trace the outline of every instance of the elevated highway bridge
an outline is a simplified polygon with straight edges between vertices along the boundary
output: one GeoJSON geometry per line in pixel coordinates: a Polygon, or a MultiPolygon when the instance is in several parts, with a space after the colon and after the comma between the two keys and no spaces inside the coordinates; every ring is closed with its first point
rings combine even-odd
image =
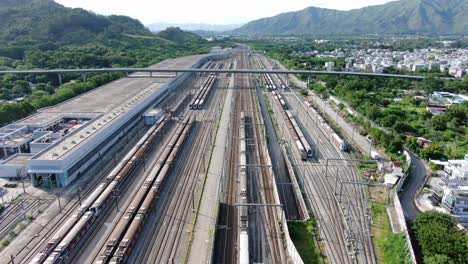
{"type": "Polygon", "coordinates": [[[392,74],[369,73],[359,72],[329,71],[297,70],[267,70],[245,69],[207,69],[185,68],[175,69],[173,68],[169,69],[139,68],[92,68],[88,69],[70,69],[30,70],[12,70],[0,71],[0,75],[9,74],[16,74],[20,75],[27,74],[58,74],[60,80],[62,75],[71,73],[78,74],[82,74],[85,79],[87,73],[97,73],[120,72],[127,75],[133,73],[148,73],[151,77],[164,78],[170,78],[174,76],[166,75],[163,73],[188,73],[186,72],[195,73],[238,73],[261,74],[287,74],[324,75],[356,76],[383,78],[396,78],[414,80],[422,80],[428,77],[422,76],[392,74]],[[160,74],[155,76],[154,73],[160,74]]]}

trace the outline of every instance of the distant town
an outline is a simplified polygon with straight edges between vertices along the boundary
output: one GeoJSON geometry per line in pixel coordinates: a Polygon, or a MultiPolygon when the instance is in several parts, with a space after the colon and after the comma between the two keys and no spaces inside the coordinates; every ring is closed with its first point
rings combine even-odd
{"type": "MultiPolygon", "coordinates": [[[[415,72],[423,70],[442,72],[446,72],[453,77],[460,78],[467,74],[468,66],[468,49],[440,48],[417,49],[413,51],[394,51],[387,49],[337,49],[333,51],[317,52],[319,51],[311,51],[301,52],[293,51],[290,55],[301,56],[315,56],[319,58],[327,58],[344,59],[346,63],[344,71],[383,73],[386,69],[393,68],[415,72]]],[[[332,61],[326,64],[327,70],[333,70],[335,65],[332,61]]]]}

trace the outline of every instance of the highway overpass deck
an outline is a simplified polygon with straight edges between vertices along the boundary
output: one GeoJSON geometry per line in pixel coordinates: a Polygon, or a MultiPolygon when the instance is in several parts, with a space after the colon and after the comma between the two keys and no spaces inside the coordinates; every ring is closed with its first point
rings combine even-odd
{"type": "MultiPolygon", "coordinates": [[[[173,68],[152,67],[148,68],[106,68],[84,69],[63,69],[41,70],[20,70],[0,71],[0,75],[3,74],[55,74],[78,73],[87,74],[85,73],[114,72],[133,73],[137,72],[158,73],[182,73],[186,72],[199,73],[239,73],[262,74],[294,74],[317,75],[329,75],[352,76],[372,77],[383,78],[397,78],[415,80],[422,80],[428,77],[424,76],[410,75],[376,73],[356,72],[336,71],[323,71],[301,70],[266,70],[244,69],[205,69],[183,68],[173,68]]],[[[448,80],[452,78],[444,78],[448,80]]]]}

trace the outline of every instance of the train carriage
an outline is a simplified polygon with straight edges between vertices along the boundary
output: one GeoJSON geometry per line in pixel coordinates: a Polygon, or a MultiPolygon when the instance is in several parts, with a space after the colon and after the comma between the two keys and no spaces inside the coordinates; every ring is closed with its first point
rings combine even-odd
{"type": "Polygon", "coordinates": [[[78,245],[82,238],[86,233],[86,231],[90,228],[92,223],[94,219],[94,212],[86,212],[80,220],[74,226],[67,234],[63,239],[55,248],[51,255],[48,257],[44,263],[48,264],[55,263],[60,263],[70,255],[75,247],[78,245]]]}

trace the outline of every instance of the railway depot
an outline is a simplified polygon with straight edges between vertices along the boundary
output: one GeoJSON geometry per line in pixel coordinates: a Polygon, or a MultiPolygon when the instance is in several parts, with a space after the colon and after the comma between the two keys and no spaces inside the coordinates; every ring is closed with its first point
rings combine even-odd
{"type": "MultiPolygon", "coordinates": [[[[49,225],[29,225],[29,234],[39,234],[29,241],[15,242],[6,252],[13,252],[20,263],[163,263],[169,260],[173,263],[211,259],[217,263],[303,263],[289,235],[287,221],[308,220],[308,209],[312,208],[329,223],[319,231],[328,240],[340,243],[325,243],[325,249],[336,263],[353,263],[353,256],[373,264],[374,254],[368,235],[365,210],[359,207],[348,216],[354,220],[346,230],[342,223],[340,209],[341,204],[332,202],[334,178],[330,174],[342,175],[340,180],[355,181],[359,174],[346,166],[334,167],[327,173],[329,160],[339,156],[349,160],[355,155],[321,115],[295,94],[283,76],[272,74],[223,74],[215,70],[257,67],[261,69],[271,69],[271,63],[265,58],[242,46],[233,50],[168,60],[153,66],[166,69],[193,68],[216,71],[211,73],[191,72],[153,76],[143,72],[135,73],[54,107],[48,108],[3,129],[4,143],[23,142],[20,146],[7,146],[3,154],[8,156],[1,168],[10,168],[10,177],[27,172],[36,186],[69,186],[70,194],[51,200],[50,211],[59,208],[58,213],[47,213],[39,217],[52,226],[44,231],[38,227],[49,225]],[[355,230],[364,234],[360,242],[345,243],[345,234],[352,234],[355,230]],[[304,192],[325,195],[327,200],[304,196],[304,192]],[[331,207],[333,215],[321,214],[331,207]],[[62,210],[61,201],[67,201],[62,210]]],[[[357,187],[343,187],[344,195],[354,195],[360,199],[364,196],[357,187]]]]}
{"type": "MultiPolygon", "coordinates": [[[[79,177],[88,168],[101,158],[117,141],[125,136],[126,132],[138,123],[145,112],[155,104],[160,101],[194,75],[193,73],[185,73],[176,75],[168,73],[149,78],[148,74],[133,73],[126,78],[122,78],[55,106],[41,109],[34,115],[25,118],[0,129],[0,158],[0,177],[5,178],[22,177],[27,173],[35,186],[51,186],[64,187],[79,177]]],[[[196,68],[212,57],[221,56],[219,52],[211,55],[197,55],[162,61],[150,68],[196,68]]]]}

